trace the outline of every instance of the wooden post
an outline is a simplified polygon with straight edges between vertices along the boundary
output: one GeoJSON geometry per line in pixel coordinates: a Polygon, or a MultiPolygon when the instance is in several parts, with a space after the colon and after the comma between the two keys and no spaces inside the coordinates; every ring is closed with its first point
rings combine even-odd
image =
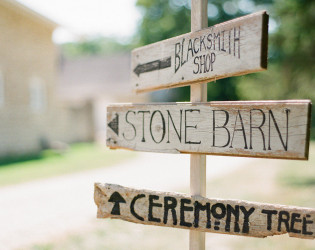
{"type": "MultiPolygon", "coordinates": [[[[196,154],[191,154],[190,159],[190,191],[191,195],[200,195],[204,197],[206,196],[206,155],[196,154]]],[[[208,25],[208,19],[207,10],[208,0],[191,0],[191,32],[197,31],[207,27],[208,25]]],[[[200,84],[190,85],[191,91],[191,96],[190,98],[191,102],[207,102],[207,83],[200,84]]],[[[190,230],[189,240],[190,244],[190,250],[201,250],[205,249],[205,233],[192,230],[190,230]]]]}

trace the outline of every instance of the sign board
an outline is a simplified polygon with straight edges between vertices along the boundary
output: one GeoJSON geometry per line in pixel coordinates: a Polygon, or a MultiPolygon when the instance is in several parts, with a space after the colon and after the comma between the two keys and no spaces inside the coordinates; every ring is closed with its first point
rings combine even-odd
{"type": "Polygon", "coordinates": [[[304,160],[308,157],[311,101],[307,100],[293,100],[289,101],[249,101],[227,102],[214,102],[193,104],[189,103],[139,104],[128,104],[110,105],[107,109],[107,145],[111,148],[125,148],[140,151],[171,153],[192,153],[271,158],[297,159],[304,160]]]}
{"type": "Polygon", "coordinates": [[[133,189],[111,184],[102,184],[96,183],[95,188],[94,199],[98,207],[97,218],[117,218],[128,221],[137,223],[179,228],[208,232],[229,234],[256,237],[263,237],[284,234],[288,233],[291,237],[315,239],[315,209],[278,205],[267,204],[235,200],[207,199],[200,196],[193,197],[182,194],[133,189]]]}
{"type": "Polygon", "coordinates": [[[237,75],[241,75],[264,70],[267,68],[268,26],[268,16],[265,10],[226,22],[195,32],[189,33],[142,47],[136,49],[132,51],[131,69],[132,69],[131,76],[132,85],[136,92],[149,91],[187,85],[194,83],[200,83],[237,75]]]}

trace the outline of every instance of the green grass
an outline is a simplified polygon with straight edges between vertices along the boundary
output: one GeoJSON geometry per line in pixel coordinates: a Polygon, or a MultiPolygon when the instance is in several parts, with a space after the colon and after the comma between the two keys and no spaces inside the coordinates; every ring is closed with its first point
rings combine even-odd
{"type": "Polygon", "coordinates": [[[0,166],[0,186],[20,183],[28,181],[71,173],[103,167],[109,166],[127,158],[136,155],[132,152],[119,150],[119,151],[107,149],[98,145],[89,143],[72,144],[67,151],[61,154],[50,150],[43,151],[41,155],[35,159],[3,165],[0,166]]]}

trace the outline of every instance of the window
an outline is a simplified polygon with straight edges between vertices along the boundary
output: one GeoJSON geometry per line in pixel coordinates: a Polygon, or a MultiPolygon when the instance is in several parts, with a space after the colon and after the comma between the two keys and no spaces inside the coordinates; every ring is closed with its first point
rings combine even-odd
{"type": "Polygon", "coordinates": [[[31,80],[30,85],[30,107],[32,111],[37,113],[44,112],[46,108],[46,91],[45,86],[41,80],[37,77],[33,77],[31,80]]]}

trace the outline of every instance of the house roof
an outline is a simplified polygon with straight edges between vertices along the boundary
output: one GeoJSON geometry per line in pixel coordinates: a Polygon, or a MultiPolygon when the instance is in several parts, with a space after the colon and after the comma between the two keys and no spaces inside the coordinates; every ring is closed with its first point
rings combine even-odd
{"type": "Polygon", "coordinates": [[[23,14],[37,21],[39,21],[45,24],[51,28],[54,29],[59,26],[58,24],[44,16],[31,9],[20,3],[15,0],[0,0],[0,4],[5,6],[13,10],[23,14]]]}
{"type": "Polygon", "coordinates": [[[130,53],[126,54],[119,54],[108,56],[89,56],[76,59],[64,59],[61,63],[59,77],[58,92],[61,97],[68,100],[91,99],[97,96],[120,96],[132,94],[132,91],[130,81],[130,53]]]}

